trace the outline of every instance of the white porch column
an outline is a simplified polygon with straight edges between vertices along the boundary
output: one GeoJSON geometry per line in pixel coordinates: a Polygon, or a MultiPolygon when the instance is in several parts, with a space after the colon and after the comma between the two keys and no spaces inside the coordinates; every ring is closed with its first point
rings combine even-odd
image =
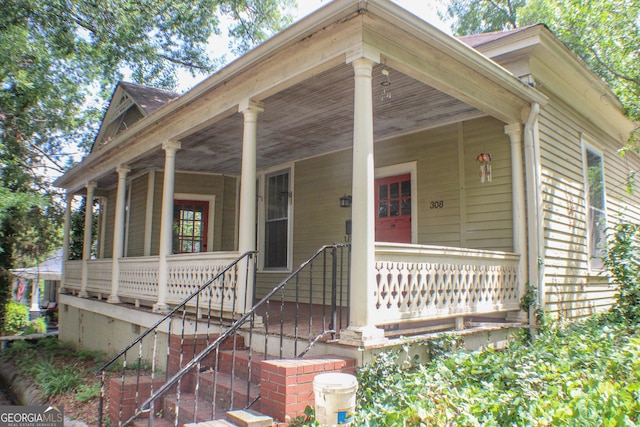
{"type": "Polygon", "coordinates": [[[84,234],[83,246],[82,267],[82,277],[81,288],[79,296],[84,298],[88,297],[88,293],[86,292],[86,288],[88,280],[88,262],[91,256],[92,233],[93,217],[93,202],[95,191],[97,184],[96,182],[89,182],[86,186],[87,196],[86,194],[85,211],[84,234]]]}
{"type": "Polygon", "coordinates": [[[384,341],[384,331],[374,326],[375,304],[374,294],[376,285],[375,270],[375,253],[374,180],[375,176],[374,163],[372,72],[374,61],[364,58],[357,58],[352,63],[355,75],[353,142],[352,197],[352,245],[351,258],[350,325],[346,331],[341,331],[340,340],[360,345],[374,344],[384,341]]]}
{"type": "MultiPolygon", "coordinates": [[[[241,254],[256,250],[256,236],[255,232],[256,222],[256,173],[257,139],[257,122],[259,113],[264,111],[264,104],[247,99],[239,105],[239,110],[243,115],[244,121],[240,191],[239,238],[238,249],[241,254]]],[[[248,311],[253,304],[253,276],[245,277],[245,270],[241,265],[241,273],[238,278],[238,286],[236,290],[237,304],[237,311],[244,313],[248,311]]]]}
{"type": "MultiPolygon", "coordinates": [[[[522,125],[519,123],[515,123],[505,126],[505,133],[510,137],[511,155],[512,183],[512,196],[513,250],[520,255],[517,273],[518,289],[518,293],[521,299],[526,291],[527,273],[527,259],[528,261],[526,230],[526,215],[524,171],[523,154],[523,140],[522,125]]],[[[527,320],[527,314],[521,311],[517,313],[508,313],[508,319],[510,320],[523,322],[527,320]]]]}
{"type": "Polygon", "coordinates": [[[175,160],[176,152],[182,147],[179,141],[170,141],[163,144],[163,148],[165,151],[165,161],[163,187],[163,192],[161,220],[159,256],[158,289],[157,301],[153,308],[153,312],[167,312],[169,307],[166,303],[167,292],[168,288],[168,257],[172,252],[173,230],[172,231],[173,220],[175,173],[175,160]]]}
{"type": "Polygon", "coordinates": [[[60,293],[65,293],[66,271],[66,264],[69,258],[70,241],[71,219],[71,212],[73,197],[73,193],[67,192],[65,196],[65,201],[66,203],[64,217],[63,240],[62,270],[60,293]]]}
{"type": "Polygon", "coordinates": [[[119,303],[120,301],[118,294],[119,282],[119,265],[120,259],[124,254],[124,240],[126,193],[126,176],[130,172],[130,168],[126,165],[121,165],[116,170],[118,174],[118,180],[116,198],[116,206],[114,232],[113,245],[112,267],[111,290],[111,294],[106,302],[113,303],[119,303]]]}

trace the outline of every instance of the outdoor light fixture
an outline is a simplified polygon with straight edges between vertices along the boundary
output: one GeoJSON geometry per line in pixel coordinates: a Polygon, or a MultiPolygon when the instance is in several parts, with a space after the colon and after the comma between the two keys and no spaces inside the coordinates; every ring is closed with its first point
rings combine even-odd
{"type": "Polygon", "coordinates": [[[345,194],[344,196],[340,197],[340,207],[344,208],[348,208],[351,207],[352,201],[352,197],[351,195],[347,195],[345,194]]]}

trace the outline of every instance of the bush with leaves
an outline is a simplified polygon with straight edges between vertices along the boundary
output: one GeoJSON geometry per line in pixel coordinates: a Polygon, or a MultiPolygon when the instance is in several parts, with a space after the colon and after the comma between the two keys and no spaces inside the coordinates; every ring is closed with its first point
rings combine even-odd
{"type": "Polygon", "coordinates": [[[45,334],[47,331],[47,326],[46,322],[44,318],[40,317],[29,322],[23,333],[24,335],[39,334],[45,334]]]}
{"type": "Polygon", "coordinates": [[[23,332],[23,330],[29,325],[29,310],[25,305],[14,301],[10,301],[6,306],[6,310],[4,332],[8,335],[17,335],[23,332]]]}
{"type": "Polygon", "coordinates": [[[618,288],[615,297],[616,301],[610,312],[633,324],[637,324],[640,318],[640,224],[628,223],[622,223],[616,226],[608,241],[607,250],[603,262],[618,288]]]}
{"type": "Polygon", "coordinates": [[[502,351],[488,350],[481,352],[457,351],[439,358],[430,363],[403,368],[391,364],[397,356],[387,353],[359,372],[360,385],[358,407],[356,413],[356,425],[369,426],[495,426],[516,425],[537,426],[560,425],[603,425],[608,426],[637,425],[640,420],[640,338],[624,323],[616,323],[605,317],[594,317],[585,322],[571,325],[552,323],[540,333],[534,342],[515,340],[502,351]]]}

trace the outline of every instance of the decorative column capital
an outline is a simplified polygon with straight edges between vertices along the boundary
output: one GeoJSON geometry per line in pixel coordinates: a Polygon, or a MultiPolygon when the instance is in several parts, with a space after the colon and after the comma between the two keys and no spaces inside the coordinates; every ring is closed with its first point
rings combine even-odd
{"type": "Polygon", "coordinates": [[[251,115],[255,114],[257,116],[258,113],[264,112],[264,103],[250,99],[246,99],[241,101],[238,105],[238,111],[244,114],[246,119],[247,115],[251,115]]]}
{"type": "Polygon", "coordinates": [[[518,122],[519,123],[513,123],[505,126],[504,129],[505,134],[509,136],[511,140],[511,142],[521,142],[522,138],[523,131],[522,130],[522,124],[518,122]]]}
{"type": "Polygon", "coordinates": [[[362,57],[360,57],[351,62],[354,69],[355,77],[366,77],[371,78],[373,68],[376,63],[370,59],[362,57]]]}
{"type": "Polygon", "coordinates": [[[174,153],[178,150],[181,149],[181,143],[180,141],[170,140],[172,141],[167,141],[162,144],[162,148],[165,152],[169,153],[170,152],[174,153]]]}
{"type": "Polygon", "coordinates": [[[97,182],[93,181],[89,181],[85,184],[85,189],[86,187],[87,191],[91,191],[95,190],[97,186],[97,182]]]}
{"type": "Polygon", "coordinates": [[[126,177],[126,176],[131,170],[131,169],[128,165],[124,164],[122,165],[121,165],[116,168],[116,172],[118,173],[119,177],[126,177]]]}

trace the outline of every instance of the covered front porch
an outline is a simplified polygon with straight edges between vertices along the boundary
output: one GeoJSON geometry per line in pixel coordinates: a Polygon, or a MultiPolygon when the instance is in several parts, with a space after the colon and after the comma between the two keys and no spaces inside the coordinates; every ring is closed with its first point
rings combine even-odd
{"type": "MultiPolygon", "coordinates": [[[[389,3],[368,3],[365,13],[348,2],[333,2],[303,25],[296,24],[157,111],[111,135],[101,134],[88,158],[57,182],[67,190],[69,203],[65,245],[68,260],[70,207],[74,195],[101,199],[99,231],[93,231],[93,203],[87,203],[82,260],[65,261],[64,289],[81,297],[97,297],[113,304],[128,303],[165,313],[243,254],[256,252],[249,265],[233,268],[219,291],[191,306],[201,312],[201,304],[235,315],[245,313],[323,245],[343,241],[350,245],[348,269],[339,271],[348,284],[335,305],[348,309],[348,322],[338,331],[341,342],[367,346],[385,342],[390,325],[456,320],[462,328],[465,316],[498,315],[526,321],[519,304],[537,255],[529,249],[537,235],[527,232],[526,209],[534,209],[536,200],[525,200],[525,187],[534,183],[536,105],[545,101],[542,95],[475,51],[389,3]],[[198,237],[184,232],[187,221],[200,231],[198,237]],[[196,221],[182,216],[181,211],[198,216],[196,221]],[[490,154],[488,165],[480,154],[490,154]]],[[[325,305],[328,294],[311,285],[301,291],[312,304],[325,305]]],[[[105,128],[125,117],[130,106],[123,95],[119,109],[105,128]]],[[[284,303],[295,303],[298,295],[284,294],[284,303]]]]}

